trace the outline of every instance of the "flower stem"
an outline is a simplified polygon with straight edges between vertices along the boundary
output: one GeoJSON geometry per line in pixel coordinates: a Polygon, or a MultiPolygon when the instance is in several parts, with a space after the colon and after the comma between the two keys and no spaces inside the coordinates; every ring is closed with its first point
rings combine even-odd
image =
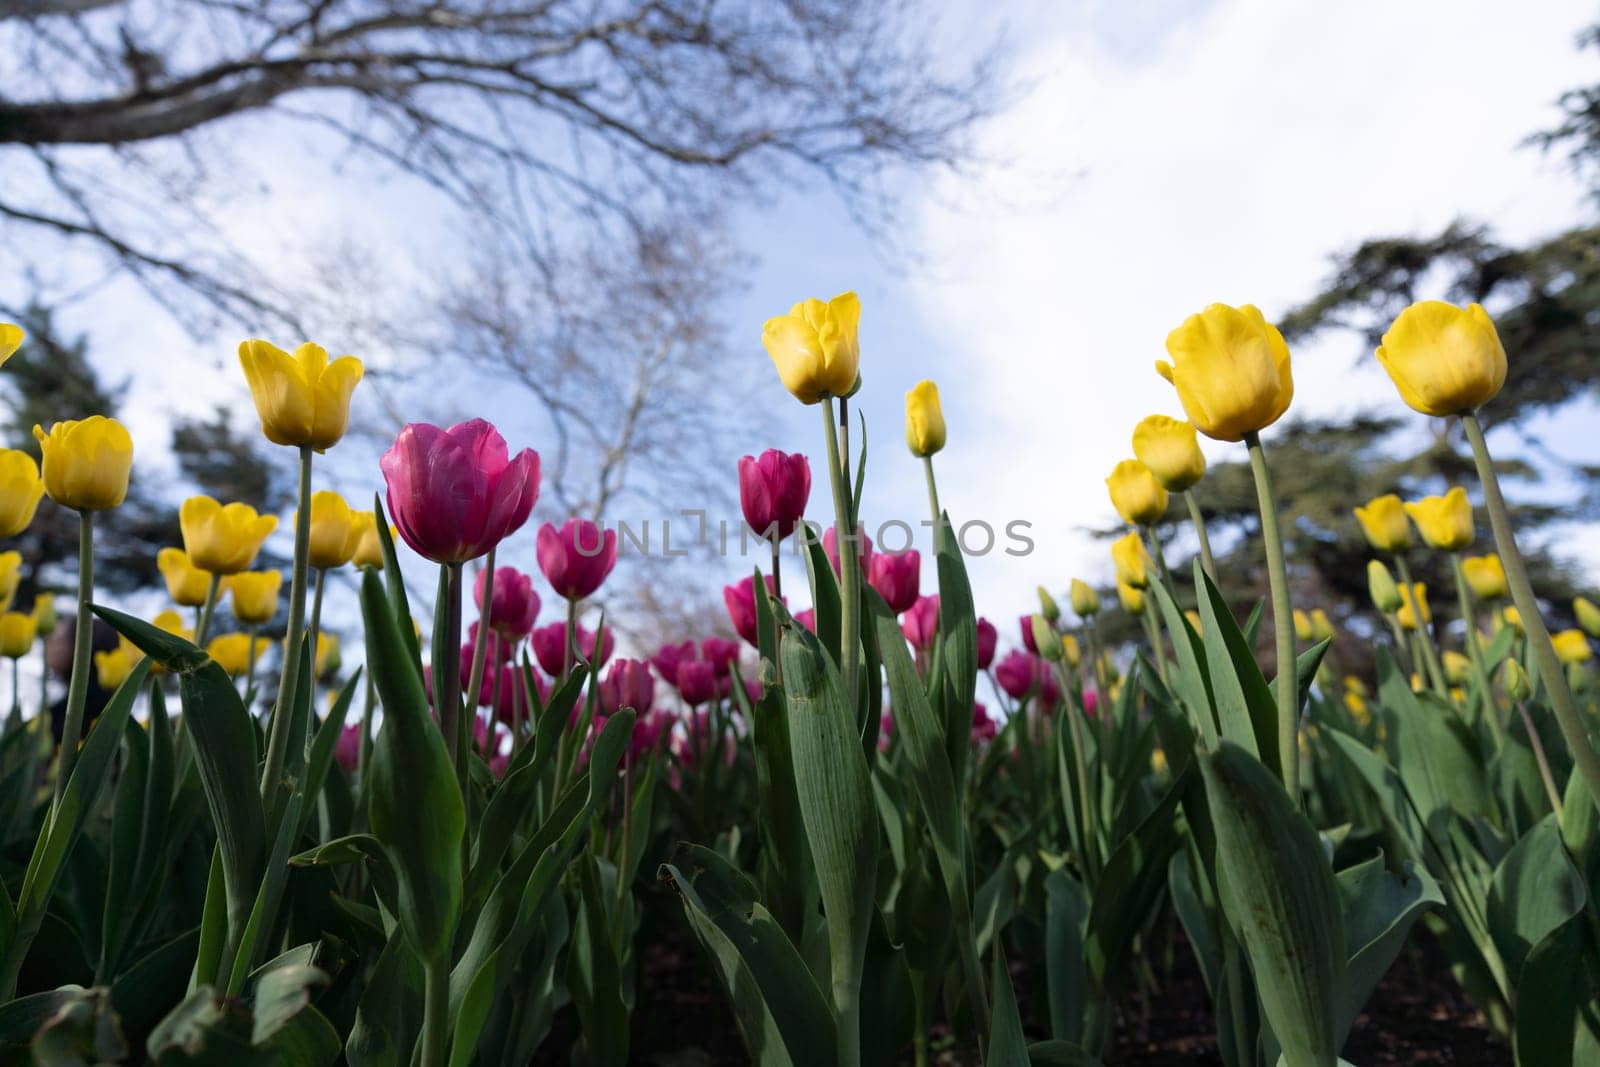
{"type": "Polygon", "coordinates": [[[221,576],[217,574],[210,574],[207,594],[198,619],[195,634],[195,644],[201,648],[205,647],[219,593],[221,581],[221,576]]]}
{"type": "Polygon", "coordinates": [[[423,1026],[420,1041],[420,1067],[441,1067],[446,1062],[447,1030],[450,1024],[449,1013],[449,964],[448,959],[429,961],[425,967],[425,991],[423,1026]]]}
{"type": "Polygon", "coordinates": [[[283,662],[277,697],[270,718],[268,745],[261,784],[262,799],[270,811],[277,806],[269,801],[281,778],[290,741],[289,732],[292,726],[294,691],[297,687],[304,630],[304,615],[309,559],[311,476],[313,451],[308,445],[300,447],[299,500],[296,516],[295,544],[283,662]]]}
{"type": "Polygon", "coordinates": [[[1415,596],[1415,586],[1408,566],[1403,557],[1396,554],[1395,561],[1401,580],[1401,592],[1404,603],[1410,608],[1416,626],[1417,644],[1420,649],[1420,658],[1426,670],[1433,688],[1440,697],[1448,696],[1448,687],[1427,621],[1423,616],[1422,606],[1415,596]]]}
{"type": "Polygon", "coordinates": [[[847,476],[841,460],[839,440],[834,427],[832,398],[826,397],[822,401],[827,458],[834,499],[841,582],[841,633],[840,666],[846,697],[846,705],[853,716],[859,714],[858,695],[858,657],[859,647],[858,610],[860,599],[860,562],[856,527],[853,520],[847,476]]]}
{"type": "Polygon", "coordinates": [[[1483,712],[1497,749],[1503,749],[1505,740],[1504,729],[1499,716],[1499,708],[1479,643],[1475,623],[1475,609],[1472,595],[1465,577],[1460,552],[1454,552],[1451,556],[1460,613],[1464,626],[1464,640],[1476,681],[1481,692],[1483,712]]]}
{"type": "MultiPolygon", "coordinates": [[[[476,631],[474,652],[466,692],[469,706],[476,709],[484,675],[486,656],[488,650],[497,546],[490,548],[485,561],[484,586],[478,607],[479,617],[476,631]]],[[[497,702],[491,701],[491,722],[497,710],[497,702]]],[[[491,728],[486,735],[486,745],[492,741],[493,732],[491,728]]],[[[496,664],[496,682],[499,674],[497,655],[496,664]]]]}
{"type": "Polygon", "coordinates": [[[1561,794],[1556,786],[1549,762],[1536,726],[1524,702],[1520,701],[1513,701],[1523,723],[1532,750],[1549,800],[1559,828],[1562,821],[1564,807],[1561,794]]]}
{"type": "MultiPolygon", "coordinates": [[[[325,582],[327,572],[325,568],[317,568],[312,597],[312,606],[309,627],[309,646],[314,659],[321,635],[320,622],[324,597],[325,582]]],[[[313,671],[313,685],[316,681],[315,671],[313,671]]]]}
{"type": "Polygon", "coordinates": [[[1468,412],[1460,417],[1472,449],[1498,551],[1502,559],[1513,601],[1521,617],[1525,634],[1561,730],[1594,803],[1600,809],[1600,762],[1577,707],[1539,609],[1523,558],[1516,543],[1507,506],[1500,488],[1476,413],[1468,412]]]}
{"type": "MultiPolygon", "coordinates": [[[[936,534],[941,523],[943,514],[939,499],[931,454],[923,457],[923,462],[929,502],[936,534]]],[[[934,544],[937,548],[937,536],[934,544]]]]}
{"type": "Polygon", "coordinates": [[[254,687],[255,681],[255,671],[257,660],[256,651],[259,627],[257,624],[251,624],[248,629],[247,669],[245,683],[245,694],[250,694],[254,687]]]}
{"type": "Polygon", "coordinates": [[[79,582],[75,623],[73,657],[53,802],[59,804],[78,756],[90,672],[93,668],[92,657],[93,620],[91,610],[93,587],[93,511],[79,511],[79,582]]]}
{"type": "Polygon", "coordinates": [[[1298,694],[1295,637],[1286,565],[1276,500],[1259,435],[1253,431],[1244,435],[1257,491],[1262,533],[1268,567],[1276,637],[1277,689],[1280,764],[1285,788],[1295,804],[1299,804],[1298,694]]]}
{"type": "Polygon", "coordinates": [[[439,706],[440,723],[451,765],[457,765],[461,714],[460,640],[461,634],[461,563],[444,563],[445,614],[445,647],[434,652],[434,677],[439,706]]]}
{"type": "Polygon", "coordinates": [[[1217,582],[1216,568],[1207,530],[1203,516],[1192,490],[1187,490],[1182,493],[1189,512],[1192,524],[1197,535],[1203,570],[1213,583],[1217,582]]]}

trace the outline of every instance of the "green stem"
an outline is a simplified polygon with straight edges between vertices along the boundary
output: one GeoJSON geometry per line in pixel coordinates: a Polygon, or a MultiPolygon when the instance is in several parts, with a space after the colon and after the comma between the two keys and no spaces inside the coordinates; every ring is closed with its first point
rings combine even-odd
{"type": "Polygon", "coordinates": [[[1538,731],[1524,702],[1520,701],[1513,701],[1523,723],[1532,750],[1549,800],[1559,828],[1562,821],[1564,806],[1562,796],[1555,783],[1553,774],[1538,731]]]}
{"type": "Polygon", "coordinates": [[[1152,657],[1156,664],[1158,675],[1164,687],[1170,688],[1168,668],[1162,645],[1160,628],[1154,617],[1155,606],[1147,601],[1141,614],[1141,622],[1144,628],[1147,640],[1150,644],[1152,657]]]}
{"type": "Polygon", "coordinates": [[[1442,668],[1437,649],[1432,638],[1429,623],[1424,617],[1421,604],[1415,597],[1415,586],[1408,566],[1403,557],[1397,554],[1395,558],[1396,567],[1401,579],[1401,593],[1403,601],[1410,609],[1416,626],[1420,656],[1428,675],[1430,683],[1439,696],[1447,698],[1449,688],[1442,668]]]}
{"type": "Polygon", "coordinates": [[[40,660],[41,672],[39,716],[48,716],[49,710],[49,676],[50,672],[48,650],[48,639],[40,642],[40,660]]]}
{"type": "Polygon", "coordinates": [[[1245,435],[1258,497],[1262,534],[1267,560],[1276,634],[1277,696],[1279,722],[1279,754],[1285,788],[1295,803],[1299,805],[1298,695],[1295,637],[1285,557],[1276,500],[1259,435],[1253,431],[1245,435]]]}
{"type": "Polygon", "coordinates": [[[1523,558],[1516,543],[1509,515],[1476,413],[1468,412],[1460,416],[1472,449],[1498,550],[1506,572],[1511,594],[1523,622],[1523,628],[1560,727],[1594,803],[1600,809],[1600,761],[1590,740],[1539,609],[1523,558]]]}
{"type": "Polygon", "coordinates": [[[294,557],[283,661],[278,692],[270,717],[268,744],[261,784],[262,799],[270,810],[276,810],[276,804],[268,803],[282,776],[289,743],[293,716],[294,692],[299,678],[309,557],[311,477],[313,450],[308,446],[301,446],[294,557]]]}
{"type": "Polygon", "coordinates": [[[1203,516],[1192,490],[1186,490],[1182,494],[1186,504],[1198,539],[1203,571],[1214,583],[1218,582],[1214,559],[1206,526],[1203,516]]]}
{"type": "Polygon", "coordinates": [[[217,574],[210,574],[208,588],[205,600],[201,608],[196,627],[194,643],[201,648],[205,647],[221,585],[221,576],[217,574]]]}
{"type": "MultiPolygon", "coordinates": [[[[1099,821],[1095,801],[1099,791],[1096,783],[1090,781],[1085,741],[1079,720],[1080,712],[1072,700],[1067,698],[1060,713],[1067,718],[1070,742],[1073,748],[1074,767],[1078,781],[1079,802],[1082,807],[1081,817],[1083,856],[1086,877],[1090,886],[1096,884],[1099,871],[1099,850],[1097,836],[1099,821]]],[[[1070,691],[1071,681],[1061,663],[1056,663],[1055,668],[1059,684],[1065,693],[1070,691]]]]}
{"type": "Polygon", "coordinates": [[[245,683],[245,694],[250,694],[254,687],[255,681],[255,670],[257,659],[256,650],[259,627],[257,624],[251,624],[247,630],[248,638],[247,669],[245,683]]]}
{"type": "Polygon", "coordinates": [[[91,609],[93,589],[93,511],[79,511],[79,579],[74,638],[74,650],[54,794],[54,806],[59,804],[78,756],[90,673],[94,668],[92,661],[93,618],[91,609]]]}
{"type": "MultiPolygon", "coordinates": [[[[940,505],[933,466],[932,455],[922,456],[929,502],[936,534],[941,523],[943,513],[940,505]]],[[[935,542],[937,546],[937,537],[935,542]]]]}
{"type": "Polygon", "coordinates": [[[841,582],[841,634],[840,665],[847,706],[853,715],[859,714],[858,693],[858,662],[859,644],[858,611],[860,599],[860,562],[856,528],[853,519],[846,473],[842,465],[839,440],[835,433],[832,397],[824,397],[822,403],[827,458],[836,516],[835,534],[838,547],[841,582]]]}
{"type": "MultiPolygon", "coordinates": [[[[319,567],[316,571],[309,628],[309,645],[314,659],[321,635],[320,622],[322,611],[327,570],[319,567]]],[[[317,680],[315,670],[313,670],[313,685],[317,680]]]]}
{"type": "Polygon", "coordinates": [[[1465,577],[1460,552],[1454,552],[1451,556],[1460,613],[1464,626],[1464,641],[1475,678],[1482,695],[1482,706],[1496,749],[1503,749],[1505,740],[1504,729],[1500,719],[1500,711],[1477,637],[1473,597],[1465,577]]]}
{"type": "Polygon", "coordinates": [[[443,563],[445,582],[445,602],[442,606],[445,612],[444,648],[434,653],[434,681],[439,707],[440,722],[450,762],[456,765],[461,718],[461,686],[459,653],[461,629],[461,563],[443,563]]]}
{"type": "Polygon", "coordinates": [[[447,959],[428,962],[425,968],[425,993],[423,1027],[420,1039],[420,1067],[442,1067],[445,1063],[449,1022],[449,967],[447,959]]]}
{"type": "Polygon", "coordinates": [[[22,710],[20,702],[20,656],[12,659],[13,668],[12,673],[13,706],[10,715],[10,726],[20,726],[22,719],[22,710]]]}
{"type": "MultiPolygon", "coordinates": [[[[469,706],[476,709],[484,674],[489,639],[497,546],[490,549],[485,562],[486,567],[483,592],[478,608],[479,616],[475,638],[474,653],[466,692],[469,706]]],[[[493,740],[492,727],[486,734],[486,744],[493,740]]],[[[497,705],[491,703],[491,727],[497,705]]]]}

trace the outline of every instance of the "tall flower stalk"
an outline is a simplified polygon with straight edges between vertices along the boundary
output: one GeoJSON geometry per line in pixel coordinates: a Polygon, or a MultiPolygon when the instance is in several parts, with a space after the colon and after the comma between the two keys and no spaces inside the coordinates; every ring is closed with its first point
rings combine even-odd
{"type": "Polygon", "coordinates": [[[1298,730],[1299,702],[1295,636],[1287,570],[1277,504],[1269,470],[1258,434],[1252,430],[1245,437],[1257,493],[1273,610],[1276,644],[1279,759],[1286,791],[1294,798],[1299,798],[1299,763],[1298,730]]]}
{"type": "Polygon", "coordinates": [[[79,567],[73,655],[66,706],[59,765],[54,788],[54,802],[59,804],[77,759],[87,695],[89,672],[94,669],[92,661],[93,535],[93,510],[84,510],[79,512],[79,567]]]}
{"type": "Polygon", "coordinates": [[[309,565],[310,510],[313,450],[308,444],[299,447],[299,478],[294,551],[283,661],[277,698],[270,715],[267,750],[260,787],[263,800],[271,811],[274,807],[270,800],[282,777],[291,737],[293,701],[301,669],[301,658],[305,629],[305,606],[309,565]]]}
{"type": "Polygon", "coordinates": [[[823,397],[822,408],[826,454],[836,516],[836,531],[840,542],[841,614],[840,668],[848,707],[854,715],[858,708],[859,666],[859,611],[861,580],[859,552],[856,542],[858,536],[851,505],[851,491],[835,428],[833,397],[823,397]]]}

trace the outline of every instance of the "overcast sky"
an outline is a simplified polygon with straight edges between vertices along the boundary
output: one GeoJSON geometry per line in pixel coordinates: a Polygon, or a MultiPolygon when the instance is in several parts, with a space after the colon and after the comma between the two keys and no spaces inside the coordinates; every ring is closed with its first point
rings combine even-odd
{"type": "MultiPolygon", "coordinates": [[[[951,442],[937,460],[944,503],[959,520],[1028,521],[1036,551],[1021,559],[997,552],[971,562],[982,614],[1007,620],[1030,608],[1036,583],[1063,589],[1070,577],[1108,578],[1104,549],[1084,532],[1113,519],[1102,479],[1128,451],[1132,424],[1149,412],[1181,413],[1173,391],[1152,372],[1168,331],[1208,302],[1255,303],[1272,319],[1317,290],[1333,252],[1372,234],[1430,233],[1461,214],[1489,221],[1511,241],[1553,231],[1579,217],[1579,190],[1560,165],[1518,143],[1553,120],[1560,91],[1597,80],[1600,64],[1573,49],[1573,36],[1594,14],[1587,3],[1518,4],[1450,0],[1290,4],[1275,0],[1140,3],[972,2],[950,8],[943,30],[956,63],[964,42],[987,39],[1001,10],[1023,92],[982,135],[983,169],[904,188],[907,257],[879,254],[830,193],[792,194],[741,215],[740,232],[760,259],[734,315],[735,347],[765,367],[760,324],[801,297],[857,289],[862,299],[863,397],[872,445],[866,512],[869,520],[924,517],[922,472],[902,444],[903,393],[922,376],[941,385],[951,442]]],[[[229,341],[200,352],[158,312],[129,300],[108,300],[73,323],[92,332],[114,367],[136,374],[129,412],[145,465],[156,465],[172,409],[246,400],[229,341]]],[[[271,197],[235,224],[260,249],[277,251],[286,270],[303,269],[305,248],[353,236],[424,248],[437,221],[416,213],[404,185],[341,184],[286,160],[271,169],[271,197]]],[[[1321,415],[1401,408],[1389,382],[1353,337],[1332,335],[1294,353],[1297,413],[1321,415]]],[[[744,446],[820,453],[815,412],[793,403],[772,375],[762,399],[775,415],[744,446]]],[[[1567,457],[1600,460],[1591,406],[1547,430],[1567,457]]],[[[749,571],[736,560],[707,574],[712,589],[749,571]]],[[[379,487],[377,469],[344,486],[355,499],[379,487]]],[[[829,522],[827,484],[819,478],[810,514],[829,522]]],[[[1600,552],[1600,539],[1585,530],[1572,543],[1600,552]]],[[[532,566],[530,535],[514,557],[532,566]]]]}

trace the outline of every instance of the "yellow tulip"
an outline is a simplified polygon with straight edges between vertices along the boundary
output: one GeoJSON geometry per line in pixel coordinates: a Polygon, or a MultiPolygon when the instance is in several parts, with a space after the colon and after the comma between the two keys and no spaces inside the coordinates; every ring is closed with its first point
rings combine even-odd
{"type": "Polygon", "coordinates": [[[1448,694],[1451,701],[1459,705],[1465,705],[1466,694],[1464,689],[1459,686],[1454,686],[1449,688],[1448,694]]]}
{"type": "Polygon", "coordinates": [[[1397,584],[1386,566],[1379,560],[1373,559],[1368,564],[1369,592],[1374,606],[1382,613],[1386,615],[1394,613],[1401,607],[1403,600],[1397,584]]]}
{"type": "Polygon", "coordinates": [[[1077,639],[1072,635],[1066,634],[1061,636],[1062,653],[1065,660],[1068,664],[1075,668],[1081,664],[1081,649],[1077,639]]]}
{"type": "Polygon", "coordinates": [[[1117,584],[1118,595],[1123,610],[1132,615],[1142,615],[1145,608],[1144,592],[1139,588],[1128,585],[1119,580],[1117,584]]]}
{"type": "Polygon", "coordinates": [[[208,656],[220,666],[228,675],[242,675],[249,669],[251,636],[240,631],[217,636],[209,642],[206,649],[208,656]]]}
{"type": "Polygon", "coordinates": [[[1362,727],[1366,727],[1371,722],[1371,713],[1366,699],[1363,694],[1353,691],[1347,691],[1344,695],[1343,700],[1353,719],[1362,727]]]}
{"type": "Polygon", "coordinates": [[[1576,618],[1581,628],[1590,636],[1600,638],[1600,608],[1586,598],[1581,596],[1574,599],[1573,607],[1576,618]]]}
{"type": "Polygon", "coordinates": [[[339,642],[336,635],[323,631],[318,632],[314,660],[314,669],[316,677],[321,678],[325,676],[331,671],[337,671],[340,664],[339,653],[339,642]]]}
{"type": "Polygon", "coordinates": [[[1354,513],[1370,545],[1377,551],[1393,553],[1405,550],[1411,546],[1411,532],[1403,504],[1397,495],[1387,494],[1370,500],[1365,506],[1355,507],[1354,513]]]}
{"type": "Polygon", "coordinates": [[[1508,589],[1506,576],[1499,555],[1492,553],[1483,556],[1462,558],[1463,575],[1474,595],[1481,601],[1490,601],[1505,597],[1508,589]]]}
{"type": "Polygon", "coordinates": [[[1197,432],[1193,424],[1156,413],[1143,419],[1135,427],[1132,438],[1132,448],[1137,459],[1146,466],[1164,489],[1170,492],[1184,492],[1200,481],[1206,471],[1206,461],[1198,445],[1197,432]]]}
{"type": "Polygon", "coordinates": [[[1359,693],[1364,696],[1369,695],[1369,689],[1365,682],[1360,677],[1353,675],[1346,675],[1343,680],[1343,684],[1346,691],[1359,693]]]}
{"type": "Polygon", "coordinates": [[[322,490],[312,496],[310,514],[309,561],[312,568],[329,569],[340,567],[349,562],[354,555],[362,534],[362,529],[356,520],[357,514],[337,492],[322,490]]]}
{"type": "Polygon", "coordinates": [[[1459,685],[1464,684],[1468,677],[1471,666],[1469,658],[1464,654],[1451,650],[1447,650],[1442,653],[1442,664],[1446,680],[1453,685],[1459,685]]]}
{"type": "Polygon", "coordinates": [[[1442,551],[1458,551],[1472,544],[1474,533],[1472,509],[1464,490],[1460,486],[1450,489],[1444,496],[1431,496],[1403,505],[1406,511],[1429,546],[1442,551]]]}
{"type": "Polygon", "coordinates": [[[1036,613],[1030,616],[1030,630],[1034,645],[1040,658],[1053,662],[1060,661],[1062,652],[1059,636],[1052,623],[1044,615],[1036,613]]]}
{"type": "Polygon", "coordinates": [[[1081,618],[1090,618],[1100,610],[1100,600],[1097,592],[1086,583],[1075,578],[1070,582],[1069,599],[1073,612],[1081,618]]]}
{"type": "Polygon", "coordinates": [[[1569,629],[1553,635],[1552,640],[1556,654],[1562,663],[1570,665],[1584,662],[1593,655],[1586,635],[1579,629],[1569,629]]]}
{"type": "Polygon", "coordinates": [[[299,345],[292,355],[264,340],[254,339],[240,343],[239,358],[266,438],[276,444],[325,450],[338,442],[347,430],[351,394],[364,375],[363,363],[350,355],[329,362],[325,348],[309,342],[299,345]]]}
{"type": "Polygon", "coordinates": [[[370,511],[353,512],[353,520],[357,529],[357,542],[352,561],[358,568],[369,567],[381,570],[384,565],[381,542],[374,512],[370,511]]]}
{"type": "Polygon", "coordinates": [[[159,550],[157,557],[157,565],[164,578],[170,598],[180,606],[190,607],[203,605],[208,594],[211,577],[209,573],[194,566],[185,550],[175,547],[169,547],[159,550]]]}
{"type": "Polygon", "coordinates": [[[1507,374],[1507,358],[1491,318],[1476,302],[1463,308],[1439,301],[1420,301],[1403,310],[1384,335],[1375,354],[1407,404],[1419,412],[1435,416],[1448,416],[1474,410],[1498,394],[1507,374]]]}
{"type": "Polygon", "coordinates": [[[1516,659],[1508,658],[1501,673],[1501,680],[1508,696],[1515,701],[1525,701],[1532,693],[1532,683],[1526,671],[1516,659]]]}
{"type": "Polygon", "coordinates": [[[913,455],[920,457],[930,456],[940,451],[946,444],[946,428],[936,384],[929,379],[920,382],[906,394],[906,436],[908,445],[913,455]]]}
{"type": "Polygon", "coordinates": [[[855,292],[844,292],[826,303],[814,298],[795,304],[788,314],[771,318],[764,324],[762,342],[785,387],[804,404],[815,404],[825,396],[849,396],[855,388],[859,372],[860,356],[858,334],[860,303],[855,292]]]}
{"type": "Polygon", "coordinates": [[[177,611],[169,609],[161,612],[151,620],[153,626],[167,633],[189,641],[193,640],[193,629],[185,626],[182,618],[177,611]]]}
{"type": "Polygon", "coordinates": [[[193,565],[212,574],[229,575],[247,570],[254,561],[265,538],[276,529],[278,518],[272,515],[259,515],[253,507],[236,501],[225,506],[211,497],[200,495],[185,499],[180,509],[180,525],[186,550],[193,565]]]}
{"type": "Polygon", "coordinates": [[[272,570],[260,572],[242,572],[231,575],[225,580],[225,589],[231,594],[234,616],[238,621],[247,625],[260,625],[270,622],[276,615],[282,578],[281,571],[272,570]]]}
{"type": "Polygon", "coordinates": [[[1501,616],[1504,623],[1516,630],[1519,634],[1523,632],[1523,625],[1519,610],[1514,606],[1507,606],[1503,611],[1501,616]]]}
{"type": "Polygon", "coordinates": [[[1257,307],[1214,304],[1189,317],[1166,337],[1166,348],[1173,362],[1157,361],[1156,370],[1176,387],[1186,414],[1199,431],[1217,440],[1237,441],[1274,423],[1289,407],[1293,394],[1289,349],[1280,332],[1265,320],[1257,307]]]}
{"type": "Polygon", "coordinates": [[[1417,619],[1420,613],[1421,625],[1431,624],[1431,610],[1428,603],[1426,587],[1422,582],[1415,582],[1409,596],[1405,597],[1406,602],[1402,604],[1395,614],[1400,624],[1405,630],[1415,630],[1419,628],[1417,619]]]}
{"type": "Polygon", "coordinates": [[[113,691],[119,687],[131,672],[137,660],[130,657],[128,651],[122,647],[93,653],[93,661],[96,669],[98,685],[104,690],[113,691]]]}
{"type": "Polygon", "coordinates": [[[1198,611],[1192,610],[1187,610],[1183,613],[1189,624],[1197,634],[1203,634],[1204,629],[1203,625],[1203,621],[1198,611]]]}
{"type": "Polygon", "coordinates": [[[1111,553],[1119,584],[1142,590],[1147,586],[1149,573],[1153,562],[1137,532],[1132,532],[1113,542],[1111,546],[1111,553]]]}
{"type": "Polygon", "coordinates": [[[42,636],[47,637],[54,632],[58,622],[54,595],[46,591],[36,594],[32,611],[38,632],[42,636]]]}
{"type": "Polygon", "coordinates": [[[0,656],[14,660],[22,658],[30,652],[37,638],[37,622],[31,614],[11,611],[0,614],[0,656]]]}
{"type": "Polygon", "coordinates": [[[1330,618],[1324,609],[1319,608],[1313,610],[1311,614],[1311,626],[1313,639],[1319,642],[1331,639],[1336,634],[1330,618]]]}
{"type": "Polygon", "coordinates": [[[1116,464],[1106,483],[1112,503],[1123,520],[1133,525],[1150,525],[1164,517],[1168,501],[1168,494],[1148,467],[1136,459],[1127,459],[1116,464]]]}
{"type": "Polygon", "coordinates": [[[1296,637],[1299,641],[1307,643],[1312,642],[1313,636],[1312,623],[1309,615],[1304,610],[1296,609],[1291,613],[1296,637]]]}
{"type": "Polygon", "coordinates": [[[21,450],[3,449],[0,453],[0,537],[14,537],[26,530],[34,518],[38,504],[44,492],[44,484],[37,465],[31,455],[21,450]]]}
{"type": "Polygon", "coordinates": [[[22,557],[18,551],[0,552],[0,611],[9,610],[20,582],[22,557]]]}
{"type": "Polygon", "coordinates": [[[0,365],[8,360],[18,349],[26,338],[25,332],[17,325],[7,322],[0,322],[0,365]]]}
{"type": "Polygon", "coordinates": [[[38,424],[33,432],[40,445],[43,458],[43,479],[46,493],[60,505],[81,511],[103,510],[118,507],[126,497],[134,450],[131,437],[119,421],[101,416],[92,416],[86,419],[56,422],[47,434],[38,424]]]}

